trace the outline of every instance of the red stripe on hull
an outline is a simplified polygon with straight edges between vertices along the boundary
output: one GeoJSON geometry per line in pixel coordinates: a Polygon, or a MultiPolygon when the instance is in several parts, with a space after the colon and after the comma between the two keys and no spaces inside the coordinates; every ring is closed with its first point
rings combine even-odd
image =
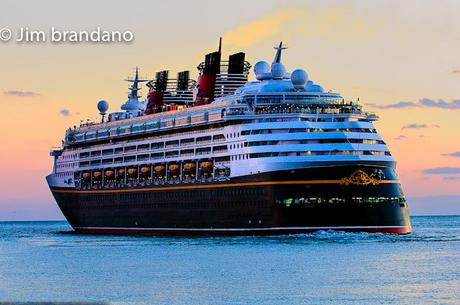
{"type": "Polygon", "coordinates": [[[368,232],[375,233],[379,233],[398,234],[408,234],[412,233],[412,229],[409,225],[408,227],[389,228],[379,228],[373,229],[375,228],[370,228],[366,231],[368,232]]]}

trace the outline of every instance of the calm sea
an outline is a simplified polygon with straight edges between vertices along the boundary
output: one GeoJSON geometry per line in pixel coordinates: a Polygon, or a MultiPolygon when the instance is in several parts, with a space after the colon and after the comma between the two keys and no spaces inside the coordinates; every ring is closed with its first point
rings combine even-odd
{"type": "Polygon", "coordinates": [[[406,236],[322,231],[311,234],[265,237],[222,237],[192,238],[91,236],[69,234],[70,228],[66,222],[0,222],[0,301],[105,301],[111,304],[355,304],[460,304],[460,216],[450,217],[413,217],[414,233],[406,236]]]}

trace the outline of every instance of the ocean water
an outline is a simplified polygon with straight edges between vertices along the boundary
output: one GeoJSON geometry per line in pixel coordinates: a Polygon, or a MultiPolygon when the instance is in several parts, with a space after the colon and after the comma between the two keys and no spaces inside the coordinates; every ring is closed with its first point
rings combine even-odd
{"type": "Polygon", "coordinates": [[[263,237],[150,237],[96,236],[69,234],[70,228],[66,222],[0,222],[0,301],[102,301],[111,304],[402,304],[460,304],[460,216],[450,217],[413,217],[414,234],[404,236],[377,234],[322,231],[310,234],[263,237]]]}

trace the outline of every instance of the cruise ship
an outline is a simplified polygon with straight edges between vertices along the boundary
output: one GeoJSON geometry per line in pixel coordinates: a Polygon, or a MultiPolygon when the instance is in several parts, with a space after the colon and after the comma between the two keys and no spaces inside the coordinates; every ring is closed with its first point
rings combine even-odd
{"type": "Polygon", "coordinates": [[[52,172],[46,178],[51,191],[64,216],[76,232],[93,234],[216,235],[290,234],[323,230],[358,231],[406,234],[412,231],[406,200],[395,169],[396,163],[387,146],[373,124],[378,118],[374,113],[364,112],[358,101],[350,101],[312,81],[305,70],[298,69],[288,72],[282,62],[283,44],[276,45],[273,62],[259,61],[254,66],[255,80],[249,81],[251,66],[245,59],[245,53],[239,52],[223,60],[220,42],[218,51],[207,54],[204,61],[198,65],[197,81],[191,79],[189,71],[178,72],[177,78],[170,78],[169,71],[156,72],[154,79],[142,79],[136,67],[135,76],[126,80],[131,83],[128,98],[119,111],[108,113],[109,103],[102,99],[97,105],[102,120],[96,122],[87,121],[66,131],[61,147],[50,150],[54,161],[52,172]],[[141,95],[142,83],[148,91],[143,101],[141,95]]]}

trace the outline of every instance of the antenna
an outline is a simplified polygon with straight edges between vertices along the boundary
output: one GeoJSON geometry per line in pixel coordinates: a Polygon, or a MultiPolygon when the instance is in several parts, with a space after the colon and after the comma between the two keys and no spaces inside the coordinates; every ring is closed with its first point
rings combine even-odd
{"type": "Polygon", "coordinates": [[[137,65],[135,68],[134,75],[134,77],[132,78],[128,77],[124,80],[126,81],[135,84],[133,83],[139,84],[137,83],[146,82],[150,80],[143,78],[139,78],[139,69],[137,65]]]}
{"type": "Polygon", "coordinates": [[[287,47],[283,47],[283,42],[281,41],[279,45],[280,46],[275,46],[274,49],[277,50],[273,63],[280,63],[281,61],[281,56],[282,50],[287,49],[287,47]]]}
{"type": "Polygon", "coordinates": [[[140,89],[141,91],[140,85],[141,83],[149,81],[150,80],[144,79],[139,77],[139,68],[136,66],[134,73],[134,77],[132,78],[127,78],[126,81],[131,83],[130,87],[129,88],[128,99],[123,105],[122,103],[121,109],[127,111],[131,113],[137,113],[144,107],[143,103],[139,101],[140,96],[139,93],[140,89]]]}
{"type": "Polygon", "coordinates": [[[222,37],[219,38],[219,43],[218,52],[221,53],[222,47],[222,37]]]}
{"type": "Polygon", "coordinates": [[[146,82],[149,80],[145,79],[139,79],[139,69],[136,65],[134,76],[133,78],[127,78],[126,81],[132,83],[130,87],[128,88],[130,91],[128,95],[128,98],[136,99],[140,97],[138,94],[139,90],[141,90],[140,86],[139,85],[144,82],[146,82]]]}

